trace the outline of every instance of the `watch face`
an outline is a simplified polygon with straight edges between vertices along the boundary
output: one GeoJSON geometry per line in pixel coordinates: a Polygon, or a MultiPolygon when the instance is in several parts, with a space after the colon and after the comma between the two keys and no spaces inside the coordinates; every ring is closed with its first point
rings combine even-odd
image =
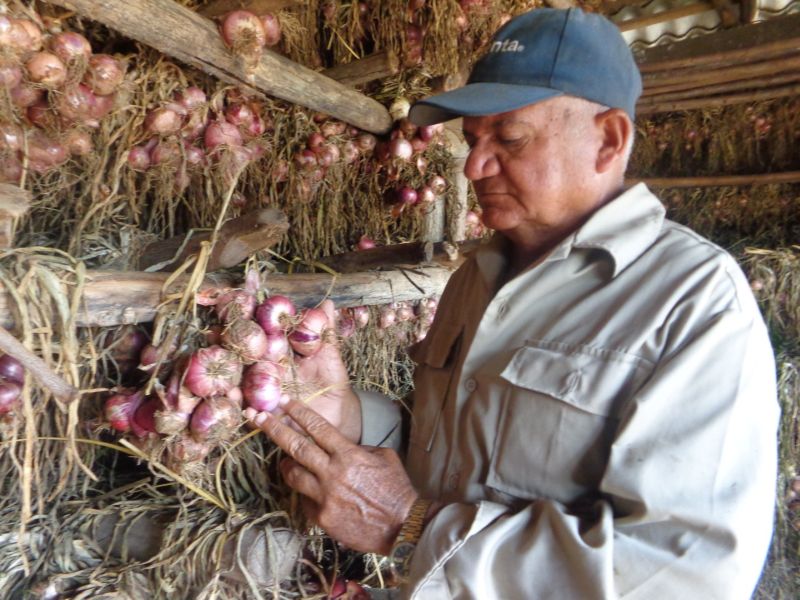
{"type": "Polygon", "coordinates": [[[411,558],[416,547],[416,544],[409,542],[399,542],[394,546],[390,557],[393,571],[399,577],[404,578],[408,575],[410,568],[410,564],[411,558]]]}

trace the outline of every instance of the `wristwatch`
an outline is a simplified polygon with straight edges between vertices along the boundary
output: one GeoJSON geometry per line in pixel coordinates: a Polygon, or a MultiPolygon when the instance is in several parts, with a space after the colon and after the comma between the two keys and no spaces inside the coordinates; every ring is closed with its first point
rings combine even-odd
{"type": "Polygon", "coordinates": [[[412,555],[421,536],[425,524],[424,519],[432,503],[430,500],[418,498],[412,505],[408,515],[402,525],[393,545],[389,556],[392,573],[400,580],[406,580],[409,574],[412,555]]]}

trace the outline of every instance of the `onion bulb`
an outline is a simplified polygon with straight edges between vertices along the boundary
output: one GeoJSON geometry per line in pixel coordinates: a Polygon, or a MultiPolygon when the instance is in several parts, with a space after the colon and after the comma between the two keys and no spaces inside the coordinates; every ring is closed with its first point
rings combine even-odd
{"type": "Polygon", "coordinates": [[[25,373],[25,369],[18,359],[9,354],[0,355],[0,378],[5,380],[14,382],[21,385],[24,381],[25,373]]]}
{"type": "Polygon", "coordinates": [[[88,67],[84,79],[85,83],[98,95],[107,95],[115,92],[124,79],[124,71],[119,61],[110,55],[104,54],[98,54],[90,57],[88,67]]]}
{"type": "Polygon", "coordinates": [[[255,362],[263,357],[267,349],[267,335],[258,323],[251,320],[237,319],[229,323],[222,333],[223,346],[237,354],[243,363],[248,364],[255,362]]]}
{"type": "Polygon", "coordinates": [[[104,415],[111,427],[117,431],[125,433],[131,431],[133,415],[134,413],[144,401],[144,393],[140,390],[133,390],[127,389],[113,395],[106,400],[104,404],[104,415]]]}
{"type": "Polygon", "coordinates": [[[0,381],[0,415],[6,414],[13,411],[19,404],[22,389],[20,384],[13,381],[7,380],[5,381],[0,381]]]}
{"type": "Polygon", "coordinates": [[[181,127],[183,123],[182,118],[175,110],[165,107],[159,107],[149,112],[146,117],[144,123],[145,130],[150,133],[164,135],[169,135],[177,132],[181,127]]]}
{"type": "Polygon", "coordinates": [[[285,296],[279,295],[273,295],[262,302],[257,308],[255,314],[255,319],[267,335],[275,335],[284,333],[289,329],[297,312],[296,308],[290,299],[285,296]]]}
{"type": "Polygon", "coordinates": [[[281,41],[281,28],[279,20],[274,14],[268,13],[264,13],[259,17],[264,31],[265,46],[275,46],[281,41]]]}
{"type": "Polygon", "coordinates": [[[224,394],[240,383],[242,367],[241,362],[235,354],[219,346],[211,346],[211,347],[195,351],[191,356],[185,372],[184,385],[194,394],[203,398],[218,394],[224,394]]]}
{"type": "Polygon", "coordinates": [[[29,79],[44,86],[53,88],[61,86],[66,81],[67,75],[66,67],[60,58],[54,54],[45,51],[41,51],[33,54],[26,62],[26,68],[28,72],[29,79]]]}
{"type": "Polygon", "coordinates": [[[302,314],[300,321],[288,336],[290,345],[294,351],[302,356],[310,356],[316,353],[321,347],[325,337],[329,324],[327,315],[322,309],[316,308],[306,309],[302,314]]]}
{"type": "Polygon", "coordinates": [[[56,35],[51,38],[49,45],[52,52],[65,63],[69,64],[75,61],[88,61],[92,53],[92,49],[88,40],[80,34],[75,32],[64,32],[56,35]]]}
{"type": "Polygon", "coordinates": [[[211,152],[222,146],[235,147],[241,146],[243,142],[242,136],[238,128],[234,125],[226,121],[219,120],[211,123],[206,127],[204,134],[204,144],[207,150],[211,152]]]}
{"type": "Polygon", "coordinates": [[[260,59],[266,42],[266,36],[262,22],[258,17],[249,11],[239,10],[230,13],[224,18],[221,28],[222,37],[227,46],[238,56],[242,59],[246,67],[250,69],[254,68],[260,59]]]}
{"type": "Polygon", "coordinates": [[[155,419],[155,413],[160,408],[161,404],[160,400],[154,396],[145,400],[134,412],[130,422],[131,430],[138,438],[145,438],[151,434],[157,434],[155,419]]]}
{"type": "Polygon", "coordinates": [[[229,438],[234,433],[240,422],[240,408],[228,399],[224,397],[205,398],[193,412],[190,424],[190,430],[193,437],[199,441],[217,441],[229,438]]]}
{"type": "Polygon", "coordinates": [[[238,289],[226,292],[220,295],[217,299],[215,305],[216,314],[223,323],[228,323],[238,319],[252,319],[255,313],[257,300],[254,294],[246,290],[238,289]]]}
{"type": "Polygon", "coordinates": [[[260,361],[245,369],[242,386],[243,397],[248,406],[258,411],[273,411],[280,404],[281,390],[281,379],[284,371],[278,364],[267,361],[260,361]]]}

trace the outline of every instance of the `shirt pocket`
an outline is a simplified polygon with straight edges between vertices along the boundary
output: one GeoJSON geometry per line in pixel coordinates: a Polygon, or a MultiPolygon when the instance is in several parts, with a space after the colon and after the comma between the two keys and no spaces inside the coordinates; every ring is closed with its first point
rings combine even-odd
{"type": "Polygon", "coordinates": [[[587,491],[596,490],[603,476],[611,445],[619,423],[619,416],[631,394],[650,372],[647,363],[637,357],[623,352],[584,346],[570,347],[563,344],[541,342],[518,349],[500,374],[504,405],[493,449],[486,485],[514,497],[527,500],[544,497],[568,504],[587,491]]]}

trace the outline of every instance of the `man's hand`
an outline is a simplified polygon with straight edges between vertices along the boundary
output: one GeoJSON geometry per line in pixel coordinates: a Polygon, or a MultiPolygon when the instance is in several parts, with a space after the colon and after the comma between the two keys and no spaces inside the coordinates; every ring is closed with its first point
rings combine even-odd
{"type": "Polygon", "coordinates": [[[303,496],[303,508],[310,520],[319,525],[333,538],[352,549],[363,552],[389,553],[393,542],[417,495],[397,454],[389,449],[361,447],[351,442],[316,412],[296,401],[292,401],[283,407],[285,411],[307,435],[298,432],[284,423],[277,416],[246,409],[245,415],[264,431],[291,458],[285,458],[280,465],[285,482],[303,496]]]}
{"type": "MultiPolygon", "coordinates": [[[[361,437],[361,412],[360,401],[350,385],[349,375],[341,355],[334,335],[330,339],[324,341],[319,351],[312,356],[295,358],[294,376],[301,387],[327,391],[319,396],[309,399],[307,404],[337,428],[351,441],[358,442],[361,437]]],[[[325,299],[319,307],[326,313],[331,329],[335,328],[334,303],[325,299]]]]}

